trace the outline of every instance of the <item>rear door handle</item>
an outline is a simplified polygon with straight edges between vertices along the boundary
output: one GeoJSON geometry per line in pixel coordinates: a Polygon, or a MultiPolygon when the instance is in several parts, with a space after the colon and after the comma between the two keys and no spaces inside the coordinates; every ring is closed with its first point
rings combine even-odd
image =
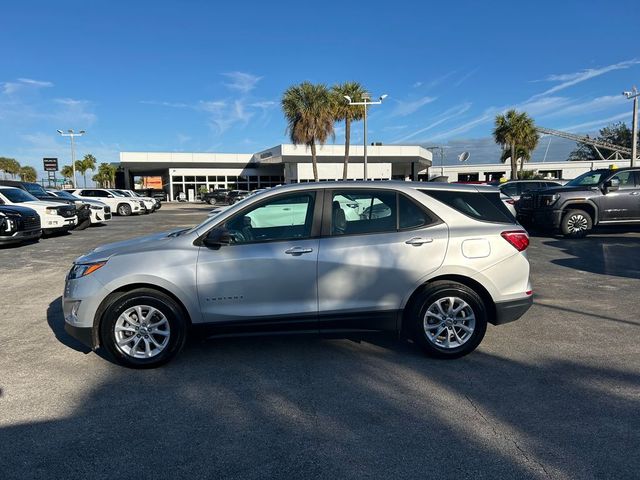
{"type": "Polygon", "coordinates": [[[404,243],[415,246],[420,246],[426,243],[432,243],[434,238],[415,237],[408,240],[404,243]]]}
{"type": "Polygon", "coordinates": [[[287,254],[295,256],[313,252],[312,248],[297,247],[293,247],[288,249],[283,253],[287,254]]]}

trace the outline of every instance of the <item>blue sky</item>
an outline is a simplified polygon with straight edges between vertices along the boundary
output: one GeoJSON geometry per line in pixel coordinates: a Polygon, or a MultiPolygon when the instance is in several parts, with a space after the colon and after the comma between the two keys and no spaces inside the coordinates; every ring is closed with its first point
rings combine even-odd
{"type": "MultiPolygon", "coordinates": [[[[92,153],[101,161],[116,161],[120,150],[253,152],[287,141],[279,101],[286,86],[306,80],[331,84],[347,80],[360,80],[374,95],[389,94],[384,104],[370,111],[369,141],[447,145],[447,161],[452,162],[460,151],[471,150],[473,162],[497,161],[498,151],[490,137],[494,116],[511,106],[528,111],[539,125],[576,132],[592,132],[612,121],[631,121],[631,104],[620,93],[640,81],[640,56],[637,33],[640,5],[632,1],[494,2],[339,2],[73,1],[39,2],[26,0],[3,6],[0,33],[0,154],[41,168],[41,157],[58,156],[64,164],[69,156],[68,140],[58,137],[55,129],[86,129],[88,134],[78,141],[78,154],[92,153]]],[[[574,144],[552,139],[547,160],[564,159],[574,144]]],[[[541,159],[550,139],[544,138],[533,159],[541,159]]],[[[362,141],[361,125],[354,126],[353,142],[362,141]]],[[[337,125],[335,143],[343,143],[343,126],[337,125]]]]}

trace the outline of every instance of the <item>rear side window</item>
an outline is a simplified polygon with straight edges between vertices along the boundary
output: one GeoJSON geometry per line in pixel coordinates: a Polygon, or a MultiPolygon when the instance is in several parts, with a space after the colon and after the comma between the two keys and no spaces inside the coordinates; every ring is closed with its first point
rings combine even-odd
{"type": "Polygon", "coordinates": [[[331,235],[341,235],[377,233],[396,231],[396,193],[392,191],[380,190],[367,190],[358,189],[354,190],[334,190],[332,201],[332,222],[331,235]]]}
{"type": "Polygon", "coordinates": [[[501,200],[498,192],[471,192],[427,190],[422,192],[430,196],[463,214],[470,217],[481,221],[505,223],[514,223],[513,217],[501,200]]]}

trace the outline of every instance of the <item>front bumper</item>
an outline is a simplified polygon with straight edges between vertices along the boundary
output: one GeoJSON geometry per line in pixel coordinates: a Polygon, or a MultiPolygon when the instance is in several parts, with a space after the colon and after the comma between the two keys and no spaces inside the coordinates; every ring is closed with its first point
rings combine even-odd
{"type": "Polygon", "coordinates": [[[23,242],[27,241],[34,240],[41,237],[42,233],[42,229],[36,229],[34,230],[20,231],[16,232],[12,235],[0,235],[0,244],[9,244],[23,242]]]}
{"type": "Polygon", "coordinates": [[[560,227],[562,216],[562,210],[546,208],[544,209],[519,209],[517,215],[517,220],[523,224],[530,224],[542,228],[549,228],[556,229],[560,227]]]}
{"type": "Polygon", "coordinates": [[[93,332],[93,327],[81,327],[75,326],[65,322],[65,331],[71,336],[79,341],[83,344],[92,349],[94,349],[93,332]]]}
{"type": "Polygon", "coordinates": [[[520,318],[533,304],[533,295],[529,295],[529,296],[519,299],[503,302],[496,302],[496,315],[494,321],[489,322],[495,325],[500,325],[512,322],[520,318]]]}

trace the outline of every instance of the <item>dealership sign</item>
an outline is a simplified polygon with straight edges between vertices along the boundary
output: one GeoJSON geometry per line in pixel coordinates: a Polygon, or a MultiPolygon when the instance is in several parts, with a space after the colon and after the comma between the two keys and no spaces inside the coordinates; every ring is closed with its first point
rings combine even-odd
{"type": "Polygon", "coordinates": [[[43,160],[44,170],[48,172],[54,172],[58,171],[58,159],[56,158],[43,158],[43,160]]]}

